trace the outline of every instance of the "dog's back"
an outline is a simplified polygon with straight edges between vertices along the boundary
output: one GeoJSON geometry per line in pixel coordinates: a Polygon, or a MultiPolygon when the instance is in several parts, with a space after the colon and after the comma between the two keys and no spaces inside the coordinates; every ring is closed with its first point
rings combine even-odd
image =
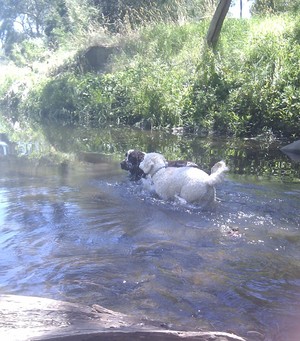
{"type": "Polygon", "coordinates": [[[192,167],[199,168],[199,166],[197,164],[190,161],[180,160],[173,160],[169,161],[168,159],[167,164],[168,162],[168,167],[177,167],[175,168],[184,167],[192,167]]]}
{"type": "Polygon", "coordinates": [[[214,190],[212,186],[207,185],[210,176],[206,173],[198,168],[190,167],[173,168],[169,167],[159,173],[154,179],[154,183],[157,194],[165,200],[173,199],[177,196],[183,199],[188,202],[192,202],[201,201],[203,196],[207,195],[207,199],[214,194],[214,190]]]}
{"type": "Polygon", "coordinates": [[[162,168],[158,160],[160,160],[157,155],[153,155],[153,159],[150,155],[151,163],[155,164],[154,168],[159,169],[153,175],[153,180],[156,193],[164,200],[180,198],[190,203],[197,202],[197,203],[206,204],[215,200],[215,185],[223,181],[225,173],[228,169],[223,161],[219,162],[215,164],[210,175],[198,168],[189,167],[175,168],[167,167],[169,168],[162,168]]]}

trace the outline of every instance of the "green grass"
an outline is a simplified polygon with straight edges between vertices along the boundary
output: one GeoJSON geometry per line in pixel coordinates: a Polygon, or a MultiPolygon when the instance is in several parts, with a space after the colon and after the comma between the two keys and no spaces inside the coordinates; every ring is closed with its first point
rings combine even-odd
{"type": "Polygon", "coordinates": [[[296,137],[300,129],[299,113],[300,109],[300,33],[299,16],[283,15],[273,17],[246,19],[248,20],[227,19],[224,23],[219,43],[215,53],[206,48],[205,37],[209,21],[191,22],[180,25],[174,22],[162,23],[150,23],[121,37],[120,49],[111,59],[110,71],[103,74],[89,73],[81,73],[74,65],[73,53],[69,50],[70,59],[65,59],[62,71],[38,73],[30,76],[32,80],[30,88],[24,97],[24,88],[7,98],[8,88],[7,81],[0,84],[2,112],[6,108],[15,115],[28,117],[38,120],[59,121],[89,125],[101,125],[107,123],[134,125],[147,128],[169,128],[177,126],[183,126],[197,132],[242,136],[251,136],[267,132],[271,132],[278,136],[296,137]]]}

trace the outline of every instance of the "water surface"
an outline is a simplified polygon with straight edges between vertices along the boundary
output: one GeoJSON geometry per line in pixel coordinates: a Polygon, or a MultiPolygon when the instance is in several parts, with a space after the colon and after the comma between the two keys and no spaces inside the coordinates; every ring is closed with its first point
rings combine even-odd
{"type": "MultiPolygon", "coordinates": [[[[299,341],[300,295],[300,200],[299,163],[293,161],[279,151],[280,142],[267,142],[218,139],[204,139],[186,136],[177,136],[155,132],[121,131],[112,128],[103,132],[65,130],[63,135],[56,131],[46,132],[49,144],[64,153],[73,153],[75,160],[55,166],[46,160],[11,155],[0,158],[1,169],[0,182],[0,293],[30,295],[64,300],[89,305],[96,303],[111,309],[157,321],[170,328],[188,330],[213,330],[232,331],[250,339],[299,341]],[[126,173],[120,169],[119,163],[125,151],[132,147],[164,153],[169,158],[187,158],[202,165],[206,171],[218,160],[223,159],[229,164],[231,170],[225,182],[217,187],[218,201],[214,209],[203,211],[195,207],[185,208],[159,200],[143,190],[138,184],[129,181],[126,173]]],[[[20,146],[22,154],[30,154],[31,149],[20,146]]],[[[42,146],[36,148],[44,153],[42,146]]]]}

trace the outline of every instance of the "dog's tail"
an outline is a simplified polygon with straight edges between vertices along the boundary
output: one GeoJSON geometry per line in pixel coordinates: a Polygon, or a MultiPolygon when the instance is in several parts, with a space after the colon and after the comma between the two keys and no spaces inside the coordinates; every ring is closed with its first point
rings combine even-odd
{"type": "Polygon", "coordinates": [[[224,180],[225,174],[225,172],[229,170],[224,161],[219,161],[221,162],[217,162],[212,168],[211,171],[211,175],[210,175],[208,180],[208,184],[212,186],[216,185],[220,183],[224,180]]]}

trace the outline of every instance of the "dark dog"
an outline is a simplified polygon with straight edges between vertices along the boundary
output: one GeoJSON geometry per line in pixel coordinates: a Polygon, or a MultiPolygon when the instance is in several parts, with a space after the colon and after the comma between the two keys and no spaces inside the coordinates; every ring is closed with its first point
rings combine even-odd
{"type": "Polygon", "coordinates": [[[125,159],[120,163],[121,167],[121,169],[128,171],[129,171],[129,176],[130,180],[135,181],[139,180],[143,177],[145,177],[145,175],[143,171],[139,168],[140,163],[144,160],[145,153],[140,151],[131,149],[127,151],[125,155],[125,159]]]}
{"type": "MultiPolygon", "coordinates": [[[[129,177],[131,181],[136,181],[142,179],[140,178],[145,178],[145,174],[139,167],[140,163],[143,161],[145,154],[144,152],[137,150],[130,149],[125,155],[125,159],[120,163],[121,167],[121,169],[128,171],[129,171],[129,177]]],[[[171,161],[168,161],[168,167],[194,167],[199,168],[199,166],[193,162],[180,160],[175,160],[171,161]]]]}

